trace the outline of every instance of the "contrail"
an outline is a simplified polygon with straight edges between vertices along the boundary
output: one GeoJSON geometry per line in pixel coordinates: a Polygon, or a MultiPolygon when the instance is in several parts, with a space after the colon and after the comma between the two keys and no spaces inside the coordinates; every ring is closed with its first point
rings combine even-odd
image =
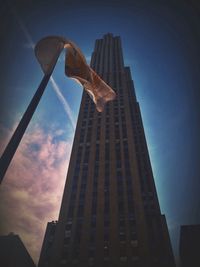
{"type": "MultiPolygon", "coordinates": [[[[64,97],[58,85],[53,77],[51,75],[50,81],[56,95],[63,106],[64,109],[70,121],[73,130],[75,130],[76,121],[75,121],[72,110],[68,102],[64,97]]],[[[19,25],[27,40],[30,45],[30,47],[34,50],[35,45],[31,36],[23,22],[19,16],[16,10],[11,5],[11,9],[19,25]]]]}
{"type": "Polygon", "coordinates": [[[59,87],[55,81],[52,75],[50,78],[50,81],[54,90],[55,91],[58,98],[62,104],[65,111],[68,116],[70,121],[73,128],[73,130],[75,130],[75,126],[76,124],[73,116],[72,111],[68,103],[61,92],[59,87]]]}
{"type": "Polygon", "coordinates": [[[12,11],[20,27],[20,28],[24,34],[28,42],[33,50],[34,50],[35,45],[31,36],[24,24],[17,12],[15,8],[14,10],[14,7],[10,5],[11,11],[12,11]]]}

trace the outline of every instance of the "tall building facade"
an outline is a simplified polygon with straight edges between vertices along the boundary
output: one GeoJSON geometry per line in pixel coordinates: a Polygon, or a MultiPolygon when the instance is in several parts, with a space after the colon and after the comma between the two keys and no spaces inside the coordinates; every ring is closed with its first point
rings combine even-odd
{"type": "Polygon", "coordinates": [[[56,226],[55,237],[53,242],[50,262],[52,267],[65,266],[70,267],[75,266],[86,267],[91,266],[98,267],[103,266],[116,267],[120,266],[161,267],[175,267],[165,216],[161,214],[153,176],[143,127],[139,105],[137,101],[129,67],[124,66],[120,37],[108,33],[102,39],[96,40],[95,47],[91,60],[91,67],[116,91],[117,99],[106,104],[105,110],[101,113],[97,112],[94,104],[87,93],[83,93],[74,140],[65,188],[58,222],[56,226]]]}

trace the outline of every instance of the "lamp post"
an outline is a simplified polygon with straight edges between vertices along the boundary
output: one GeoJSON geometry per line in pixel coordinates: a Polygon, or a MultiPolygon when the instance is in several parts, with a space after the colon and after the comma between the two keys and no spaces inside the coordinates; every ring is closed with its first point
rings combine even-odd
{"type": "Polygon", "coordinates": [[[42,80],[24,114],[17,127],[5,149],[0,159],[0,183],[1,183],[7,170],[12,159],[25,132],[34,113],[37,107],[47,85],[51,75],[53,71],[59,56],[61,52],[64,47],[64,43],[63,39],[54,37],[48,37],[50,38],[45,38],[39,41],[35,47],[34,51],[37,58],[44,72],[44,76],[42,80]]]}
{"type": "Polygon", "coordinates": [[[14,155],[23,136],[34,113],[43,94],[51,75],[51,73],[49,74],[45,74],[37,90],[32,99],[23,116],[5,149],[0,159],[0,183],[1,183],[10,163],[14,155]]]}

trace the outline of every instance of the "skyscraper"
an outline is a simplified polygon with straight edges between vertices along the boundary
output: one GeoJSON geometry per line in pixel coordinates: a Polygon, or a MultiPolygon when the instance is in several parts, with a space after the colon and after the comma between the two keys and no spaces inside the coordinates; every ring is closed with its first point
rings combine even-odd
{"type": "Polygon", "coordinates": [[[123,266],[158,267],[175,267],[165,216],[161,214],[153,176],[143,127],[139,105],[137,101],[129,67],[124,66],[120,37],[109,34],[104,35],[103,39],[96,40],[95,47],[91,60],[91,67],[116,91],[117,97],[114,101],[109,102],[102,113],[97,112],[93,103],[89,96],[84,92],[82,98],[75,135],[64,193],[52,248],[50,260],[52,267],[65,266],[95,267],[106,266],[112,267],[123,266]]]}

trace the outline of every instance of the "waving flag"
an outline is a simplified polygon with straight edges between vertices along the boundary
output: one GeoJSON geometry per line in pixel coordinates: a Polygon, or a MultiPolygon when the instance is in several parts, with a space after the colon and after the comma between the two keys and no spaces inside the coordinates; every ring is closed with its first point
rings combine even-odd
{"type": "Polygon", "coordinates": [[[86,59],[78,47],[72,42],[62,37],[56,36],[50,36],[44,38],[38,42],[35,48],[35,54],[45,74],[48,74],[52,72],[58,58],[63,48],[67,48],[66,52],[65,65],[65,74],[69,77],[73,78],[82,84],[82,85],[87,92],[92,98],[95,104],[98,111],[102,113],[105,103],[114,99],[116,95],[112,88],[103,81],[91,67],[87,65],[86,59]]]}

